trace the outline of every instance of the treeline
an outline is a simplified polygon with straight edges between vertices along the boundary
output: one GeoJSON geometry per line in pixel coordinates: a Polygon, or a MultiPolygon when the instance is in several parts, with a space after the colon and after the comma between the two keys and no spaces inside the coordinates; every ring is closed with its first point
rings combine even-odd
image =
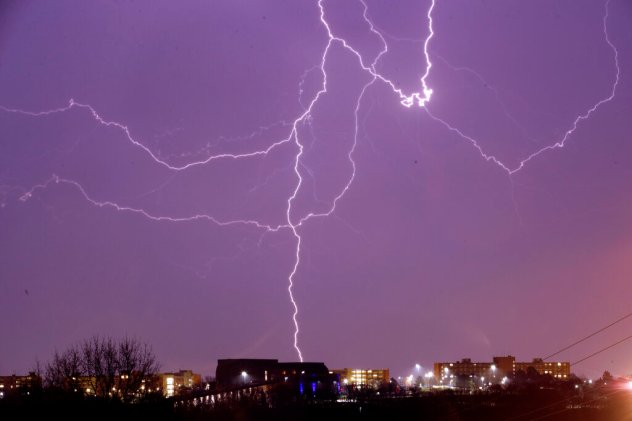
{"type": "Polygon", "coordinates": [[[155,388],[155,376],[159,369],[159,365],[150,346],[131,338],[125,338],[117,342],[111,338],[104,338],[95,336],[60,353],[56,352],[50,362],[46,364],[43,380],[45,388],[72,394],[77,393],[82,395],[118,399],[125,401],[133,401],[145,395],[155,388]]]}
{"type": "Polygon", "coordinates": [[[149,417],[158,419],[171,418],[174,414],[172,403],[163,396],[157,375],[160,366],[151,347],[134,338],[128,337],[118,340],[107,337],[94,336],[70,347],[60,353],[56,351],[50,360],[44,364],[37,363],[35,369],[27,376],[11,376],[4,378],[12,384],[5,385],[0,403],[0,419],[126,419],[130,418],[143,419],[149,417]]]}

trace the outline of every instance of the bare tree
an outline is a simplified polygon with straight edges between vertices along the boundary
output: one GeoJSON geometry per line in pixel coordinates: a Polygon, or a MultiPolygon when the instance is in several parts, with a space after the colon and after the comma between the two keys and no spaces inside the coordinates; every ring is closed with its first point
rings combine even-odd
{"type": "Polygon", "coordinates": [[[118,360],[118,370],[121,377],[120,387],[122,395],[127,396],[132,393],[144,392],[146,387],[143,383],[156,374],[159,368],[158,364],[152,350],[147,344],[143,344],[133,338],[125,337],[118,345],[118,350],[117,354],[118,360]]]}
{"type": "Polygon", "coordinates": [[[62,353],[56,351],[51,362],[47,364],[45,371],[45,383],[47,387],[57,388],[69,391],[78,391],[79,383],[79,379],[82,374],[82,360],[80,351],[76,346],[72,346],[62,353]]]}
{"type": "Polygon", "coordinates": [[[101,397],[114,397],[129,401],[145,393],[145,383],[155,375],[159,367],[151,347],[133,338],[126,337],[118,343],[111,338],[104,338],[96,336],[85,340],[82,344],[70,347],[62,354],[56,352],[52,361],[47,364],[45,372],[45,384],[49,387],[57,388],[71,392],[78,392],[101,397]]]}
{"type": "Polygon", "coordinates": [[[90,393],[103,397],[116,395],[116,385],[118,370],[117,351],[115,342],[110,338],[102,338],[95,336],[84,341],[81,347],[81,358],[84,380],[92,387],[90,393]]]}

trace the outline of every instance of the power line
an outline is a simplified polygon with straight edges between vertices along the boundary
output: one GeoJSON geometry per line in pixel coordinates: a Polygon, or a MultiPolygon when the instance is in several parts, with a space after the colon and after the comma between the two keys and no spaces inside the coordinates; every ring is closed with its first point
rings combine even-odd
{"type": "MultiPolygon", "coordinates": [[[[527,418],[531,421],[534,421],[550,417],[569,410],[566,408],[560,409],[553,412],[550,412],[534,418],[534,414],[570,401],[576,398],[572,396],[570,397],[564,398],[541,407],[507,418],[506,421],[516,420],[522,418],[527,418]]],[[[622,389],[615,389],[608,392],[606,392],[582,403],[586,405],[615,395],[624,392],[622,389]]]]}
{"type": "Polygon", "coordinates": [[[596,335],[611,327],[620,322],[632,316],[632,312],[631,312],[618,319],[613,322],[586,336],[559,350],[543,358],[544,361],[563,352],[596,335]]]}
{"type": "Polygon", "coordinates": [[[630,335],[625,338],[618,341],[612,344],[593,353],[577,361],[572,363],[573,366],[582,362],[609,349],[626,341],[630,339],[632,339],[632,335],[630,335]]]}

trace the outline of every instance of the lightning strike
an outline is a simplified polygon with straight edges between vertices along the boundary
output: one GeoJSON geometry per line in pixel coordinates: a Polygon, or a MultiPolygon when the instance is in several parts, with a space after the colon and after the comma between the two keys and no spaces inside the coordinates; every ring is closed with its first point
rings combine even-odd
{"type": "Polygon", "coordinates": [[[598,108],[614,99],[620,78],[620,71],[618,50],[610,39],[607,28],[607,22],[609,15],[609,8],[610,0],[607,0],[605,4],[605,11],[602,20],[603,24],[602,27],[604,38],[609,47],[612,51],[615,69],[615,74],[613,83],[607,96],[603,98],[587,109],[587,111],[575,118],[570,127],[558,141],[550,145],[545,146],[529,155],[523,159],[513,168],[503,162],[495,156],[485,153],[477,140],[472,137],[467,135],[457,128],[451,125],[444,120],[434,115],[425,106],[424,110],[431,119],[441,124],[449,130],[459,135],[461,138],[470,142],[479,153],[482,158],[497,165],[510,176],[520,171],[532,160],[547,151],[556,149],[560,149],[564,147],[567,141],[577,129],[580,122],[587,120],[598,108]]]}
{"type": "Polygon", "coordinates": [[[447,61],[445,58],[436,54],[434,55],[441,60],[447,67],[456,72],[465,72],[474,76],[484,86],[493,93],[496,102],[509,121],[522,133],[523,137],[535,143],[536,139],[529,135],[528,130],[510,113],[501,97],[499,90],[495,87],[489,84],[481,74],[471,68],[463,66],[456,66],[447,61]]]}
{"type": "MultiPolygon", "coordinates": [[[[310,117],[313,108],[321,96],[327,92],[327,74],[325,68],[327,55],[332,45],[333,41],[331,36],[321,56],[320,70],[322,75],[322,84],[321,88],[316,94],[305,111],[294,121],[289,138],[293,138],[298,150],[294,160],[294,172],[297,178],[297,183],[291,195],[287,201],[286,216],[288,224],[296,240],[295,259],[292,270],[288,277],[288,294],[293,308],[292,319],[294,326],[293,341],[293,345],[301,362],[303,361],[302,353],[298,343],[298,337],[300,330],[297,317],[299,309],[293,293],[294,281],[300,262],[301,246],[302,238],[298,230],[299,226],[292,223],[292,204],[296,198],[302,185],[303,179],[299,168],[300,164],[300,160],[304,150],[304,145],[299,141],[298,127],[303,121],[310,117]]],[[[324,12],[319,2],[322,20],[324,12]]]]}
{"type": "Polygon", "coordinates": [[[510,171],[510,175],[520,170],[530,161],[546,151],[564,147],[567,140],[576,130],[580,122],[588,119],[598,108],[614,99],[620,78],[620,71],[618,50],[610,40],[607,28],[607,22],[609,15],[609,8],[610,0],[606,0],[605,11],[603,18],[603,33],[606,42],[611,49],[613,53],[614,62],[616,71],[614,81],[609,95],[596,103],[583,114],[577,117],[572,124],[570,129],[567,130],[564,135],[559,141],[552,145],[544,147],[530,155],[521,161],[517,167],[510,171]]]}
{"type": "Polygon", "coordinates": [[[204,165],[216,160],[225,158],[234,159],[247,158],[266,155],[274,149],[282,145],[291,141],[291,135],[284,139],[279,140],[271,144],[266,148],[246,153],[238,154],[223,153],[215,155],[211,155],[204,159],[190,162],[180,166],[172,165],[162,159],[148,147],[133,137],[129,127],[119,122],[105,120],[91,105],[80,103],[70,98],[68,106],[52,110],[36,112],[28,111],[0,106],[0,109],[6,112],[38,117],[50,115],[69,111],[75,108],[79,108],[88,110],[94,119],[100,124],[107,127],[114,127],[120,129],[126,136],[128,141],[145,152],[155,163],[172,171],[183,171],[198,166],[204,165]]]}
{"type": "Polygon", "coordinates": [[[615,80],[608,96],[597,102],[583,114],[577,117],[561,139],[553,144],[542,148],[526,157],[516,166],[512,168],[493,155],[486,153],[477,140],[432,113],[428,108],[434,91],[429,85],[427,80],[433,67],[428,47],[434,35],[433,14],[437,0],[431,0],[426,13],[428,35],[423,42],[423,52],[425,59],[425,70],[420,79],[421,91],[407,94],[391,80],[377,71],[376,66],[388,51],[388,45],[385,38],[370,19],[367,5],[364,0],[358,0],[363,6],[362,16],[372,34],[380,39],[382,48],[369,64],[359,51],[343,38],[336,35],[326,18],[324,0],[318,0],[319,19],[327,34],[327,42],[318,65],[306,70],[301,80],[298,101],[302,106],[303,85],[306,75],[318,68],[322,77],[322,84],[299,116],[291,123],[281,122],[290,127],[287,137],[272,142],[265,148],[238,154],[225,153],[209,155],[203,159],[191,161],[183,165],[174,165],[161,158],[155,152],[132,136],[129,127],[119,122],[106,120],[91,105],[80,103],[71,99],[66,107],[36,112],[0,106],[2,111],[38,117],[67,112],[76,108],[87,110],[95,121],[104,126],[116,128],[123,132],[130,143],[143,151],[158,165],[175,172],[185,171],[194,167],[208,164],[221,159],[242,159],[266,156],[270,152],[282,145],[293,144],[297,150],[292,167],[297,181],[287,200],[285,211],[286,224],[274,226],[254,220],[239,220],[221,221],[209,215],[199,214],[183,217],[155,215],[142,209],[129,207],[110,201],[99,201],[92,198],[78,182],[55,175],[43,183],[35,186],[20,197],[20,201],[27,201],[37,190],[46,189],[52,183],[70,185],[79,191],[86,201],[99,208],[111,208],[117,211],[137,214],[154,221],[178,222],[207,221],[219,226],[246,225],[269,232],[276,232],[287,228],[295,239],[294,260],[288,279],[287,290],[292,308],[293,336],[293,346],[299,358],[303,362],[303,355],[299,345],[300,330],[298,321],[299,309],[294,293],[297,272],[301,264],[301,253],[302,239],[300,228],[311,219],[331,216],[335,213],[337,205],[351,187],[356,176],[356,163],[353,156],[358,144],[359,130],[359,114],[365,93],[375,83],[380,82],[389,87],[403,106],[410,108],[415,105],[423,109],[429,117],[471,144],[483,159],[498,166],[510,176],[521,170],[533,159],[549,150],[563,148],[570,136],[577,130],[579,123],[587,119],[600,107],[614,99],[620,76],[618,51],[609,38],[607,27],[610,0],[606,1],[603,19],[603,31],[606,42],[613,52],[616,71],[615,80]],[[309,212],[302,217],[294,215],[293,205],[303,185],[304,180],[300,168],[306,168],[301,161],[305,148],[299,133],[299,127],[310,122],[312,111],[322,96],[328,93],[327,59],[331,48],[335,42],[357,58],[360,68],[370,76],[370,81],[363,86],[357,99],[354,111],[355,124],[352,146],[346,155],[352,170],[349,178],[324,212],[309,212]]]}
{"type": "Polygon", "coordinates": [[[34,186],[19,197],[20,201],[25,202],[31,199],[36,191],[46,189],[52,184],[62,184],[69,185],[75,188],[88,203],[100,208],[110,208],[120,212],[126,212],[140,215],[145,218],[153,221],[164,222],[174,222],[178,223],[200,221],[208,221],[218,226],[223,227],[234,225],[246,225],[255,227],[270,232],[276,232],[284,228],[288,228],[287,224],[274,226],[261,223],[255,220],[237,220],[221,221],[212,216],[205,214],[199,214],[183,217],[179,217],[160,215],[155,215],[143,209],[121,205],[111,201],[99,201],[93,198],[89,195],[81,184],[76,181],[60,177],[54,173],[49,179],[42,183],[34,186]]]}

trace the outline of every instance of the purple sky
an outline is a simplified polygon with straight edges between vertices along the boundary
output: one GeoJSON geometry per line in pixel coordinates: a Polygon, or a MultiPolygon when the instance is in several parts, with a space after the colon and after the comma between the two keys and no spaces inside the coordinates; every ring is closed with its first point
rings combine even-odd
{"type": "MultiPolygon", "coordinates": [[[[295,360],[293,310],[287,288],[301,238],[292,292],[298,307],[298,345],[305,360],[323,361],[330,367],[390,367],[394,375],[407,374],[417,362],[428,369],[434,361],[512,354],[523,361],[550,353],[632,311],[632,73],[632,4],[626,0],[541,0],[438,0],[432,12],[434,34],[426,47],[432,67],[424,80],[434,92],[425,107],[404,107],[393,86],[407,96],[420,91],[427,66],[423,43],[429,36],[428,1],[366,1],[366,15],[361,1],[323,1],[323,22],[317,1],[199,1],[195,2],[116,1],[4,2],[0,6],[0,295],[0,374],[23,373],[67,346],[92,335],[135,336],[153,345],[164,370],[191,368],[204,374],[213,373],[217,357],[261,357],[295,360]],[[565,139],[564,148],[541,150],[565,139]]],[[[596,378],[606,369],[618,374],[632,373],[632,340],[579,365],[572,371],[596,378]]],[[[573,362],[630,334],[632,318],[558,357],[573,362]]]]}

